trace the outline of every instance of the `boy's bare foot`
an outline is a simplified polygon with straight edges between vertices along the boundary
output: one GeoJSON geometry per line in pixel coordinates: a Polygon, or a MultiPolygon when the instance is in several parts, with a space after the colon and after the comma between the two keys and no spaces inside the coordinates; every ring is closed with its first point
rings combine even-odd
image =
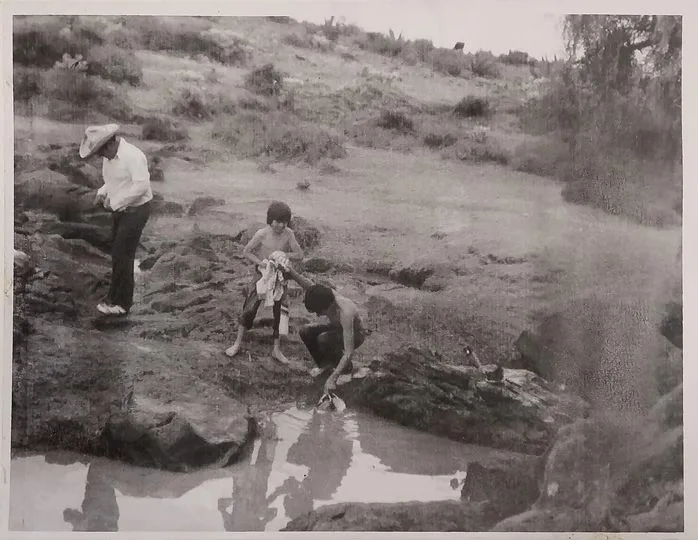
{"type": "Polygon", "coordinates": [[[284,365],[288,365],[291,363],[290,362],[280,350],[276,348],[274,348],[272,352],[272,358],[273,358],[280,363],[284,365]]]}
{"type": "Polygon", "coordinates": [[[240,343],[236,342],[232,345],[232,346],[225,350],[225,354],[229,357],[234,357],[239,351],[240,347],[240,343]]]}

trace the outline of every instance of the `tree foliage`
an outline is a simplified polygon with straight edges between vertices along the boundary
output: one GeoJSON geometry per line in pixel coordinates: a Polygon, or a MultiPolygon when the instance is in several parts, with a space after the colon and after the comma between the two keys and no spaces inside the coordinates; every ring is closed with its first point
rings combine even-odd
{"type": "Polygon", "coordinates": [[[565,20],[565,35],[570,61],[562,73],[560,84],[565,99],[558,116],[560,127],[567,128],[569,138],[574,144],[577,133],[593,127],[602,141],[624,144],[644,156],[649,150],[666,159],[680,158],[681,120],[681,77],[682,21],[680,16],[630,15],[568,15],[565,20]]]}

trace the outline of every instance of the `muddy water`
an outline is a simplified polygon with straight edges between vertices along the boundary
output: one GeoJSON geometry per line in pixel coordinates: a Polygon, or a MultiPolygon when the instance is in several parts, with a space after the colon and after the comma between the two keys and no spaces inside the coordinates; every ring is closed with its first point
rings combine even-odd
{"type": "Polygon", "coordinates": [[[264,436],[257,440],[243,460],[225,469],[212,469],[184,474],[133,467],[105,459],[64,452],[41,454],[18,453],[11,458],[10,529],[16,530],[70,531],[77,530],[163,531],[211,531],[280,530],[293,518],[322,505],[343,502],[391,502],[457,500],[460,495],[460,483],[465,478],[468,462],[507,459],[507,453],[458,443],[411,430],[365,415],[350,411],[340,413],[293,409],[271,416],[265,423],[264,436]]]}

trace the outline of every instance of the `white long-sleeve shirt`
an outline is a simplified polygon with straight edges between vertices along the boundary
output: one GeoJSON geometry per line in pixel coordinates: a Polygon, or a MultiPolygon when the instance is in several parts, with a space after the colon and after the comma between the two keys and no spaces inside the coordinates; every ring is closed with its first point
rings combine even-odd
{"type": "Polygon", "coordinates": [[[139,206],[149,201],[153,198],[146,155],[135,146],[120,138],[119,145],[116,155],[113,159],[103,158],[102,171],[104,185],[97,191],[102,195],[108,195],[111,209],[118,211],[128,207],[139,206]]]}

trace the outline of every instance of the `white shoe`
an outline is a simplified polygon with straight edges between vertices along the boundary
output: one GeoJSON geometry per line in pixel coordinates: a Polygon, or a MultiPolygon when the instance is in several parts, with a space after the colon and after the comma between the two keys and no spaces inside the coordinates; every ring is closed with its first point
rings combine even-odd
{"type": "Polygon", "coordinates": [[[316,378],[323,374],[324,373],[328,370],[328,368],[324,368],[316,367],[312,369],[311,369],[309,373],[311,377],[316,378]]]}
{"type": "Polygon", "coordinates": [[[117,305],[112,305],[104,303],[97,304],[97,308],[102,314],[109,315],[122,315],[126,314],[126,310],[122,307],[117,305]]]}

